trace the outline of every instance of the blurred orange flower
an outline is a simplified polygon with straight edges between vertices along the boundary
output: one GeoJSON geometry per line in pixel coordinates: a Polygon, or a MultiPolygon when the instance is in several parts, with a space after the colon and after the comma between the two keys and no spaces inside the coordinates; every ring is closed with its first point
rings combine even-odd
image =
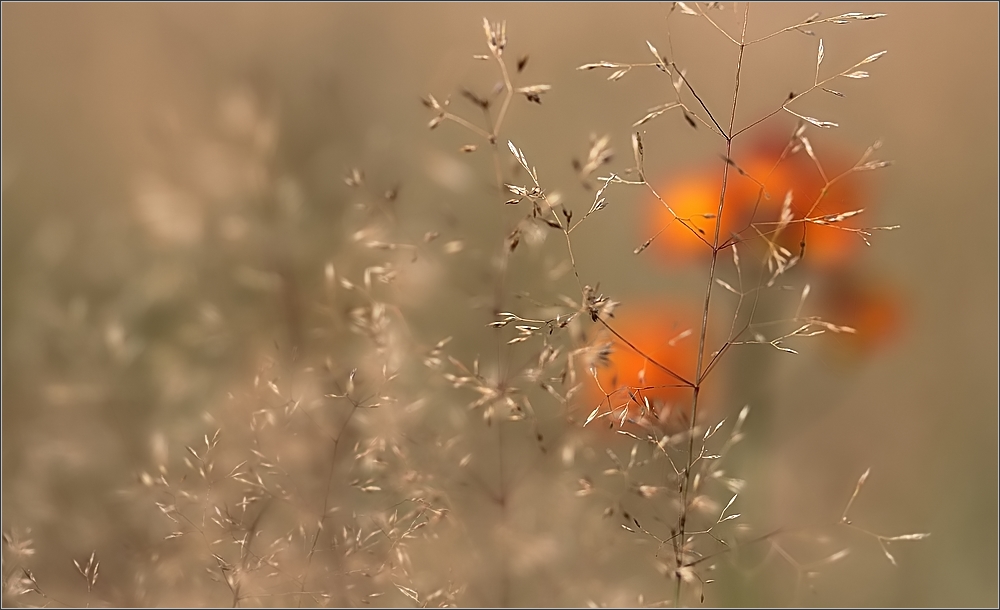
{"type": "Polygon", "coordinates": [[[608,323],[613,332],[604,327],[593,343],[592,372],[585,382],[583,408],[594,419],[589,426],[611,427],[623,424],[674,431],[688,427],[690,420],[692,389],[697,353],[699,317],[692,312],[662,302],[625,304],[608,323]]]}
{"type": "MultiPolygon", "coordinates": [[[[643,213],[641,221],[642,240],[652,240],[648,245],[659,259],[670,264],[686,264],[693,261],[707,259],[710,255],[716,227],[723,175],[723,166],[713,168],[697,168],[670,179],[654,187],[661,199],[651,196],[643,203],[643,213]]],[[[731,235],[747,228],[754,215],[754,204],[760,189],[751,179],[731,171],[727,183],[725,203],[720,231],[720,241],[724,241],[731,235]]]]}
{"type": "Polygon", "coordinates": [[[897,287],[882,279],[850,272],[839,272],[829,276],[829,284],[821,289],[819,304],[821,317],[833,323],[854,328],[854,333],[838,335],[842,340],[837,343],[847,351],[848,356],[856,358],[867,356],[890,345],[900,338],[905,327],[906,309],[906,300],[897,287]]]}
{"type": "MultiPolygon", "coordinates": [[[[764,137],[749,146],[736,148],[728,174],[719,240],[721,245],[735,235],[744,240],[757,239],[761,233],[794,255],[803,254],[803,263],[824,267],[834,267],[842,264],[864,245],[857,233],[837,227],[858,227],[851,219],[830,225],[803,222],[804,218],[821,219],[866,207],[868,197],[859,172],[848,172],[855,162],[842,152],[825,150],[810,155],[811,145],[797,139],[790,144],[772,137],[764,137]],[[792,222],[775,236],[785,199],[791,193],[792,222]]],[[[714,168],[696,168],[653,184],[662,201],[651,195],[643,202],[642,240],[653,238],[649,246],[659,260],[672,265],[707,259],[710,255],[716,225],[725,161],[719,160],[714,168]]]]}
{"type": "MultiPolygon", "coordinates": [[[[826,146],[809,154],[812,147],[808,140],[801,140],[790,146],[772,140],[758,143],[748,152],[751,162],[761,165],[769,164],[777,169],[769,176],[762,172],[764,186],[771,196],[760,218],[773,223],[779,220],[786,196],[790,192],[793,223],[784,230],[776,242],[794,255],[803,254],[803,263],[828,269],[841,266],[860,251],[865,245],[858,233],[839,227],[858,228],[862,226],[854,218],[827,225],[801,221],[804,219],[822,219],[867,208],[871,200],[862,173],[850,171],[857,159],[850,158],[844,151],[826,146]]],[[[762,229],[765,234],[774,227],[765,225],[762,229]]]]}

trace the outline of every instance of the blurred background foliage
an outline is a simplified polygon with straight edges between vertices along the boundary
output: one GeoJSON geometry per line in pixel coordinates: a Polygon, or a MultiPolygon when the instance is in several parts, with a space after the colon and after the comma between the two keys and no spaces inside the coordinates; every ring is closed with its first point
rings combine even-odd
{"type": "MultiPolygon", "coordinates": [[[[511,53],[529,56],[524,78],[553,85],[539,106],[515,98],[504,132],[582,216],[592,200],[570,162],[585,157],[593,138],[608,134],[618,155],[612,167],[628,166],[630,125],[666,95],[671,85],[639,70],[614,83],[575,67],[596,60],[647,61],[646,39],[664,48],[666,4],[87,5],[3,4],[3,531],[30,531],[38,576],[82,600],[73,563],[97,548],[103,577],[125,590],[129,563],[163,535],[160,512],[139,510],[130,491],[138,476],[218,427],[226,397],[251,394],[254,376],[328,366],[331,378],[342,379],[369,356],[347,337],[357,297],[332,296],[341,277],[359,283],[365,268],[391,259],[402,272],[388,290],[418,347],[453,336],[449,350],[466,363],[492,351],[493,257],[503,238],[496,229],[521,212],[500,210],[487,146],[467,156],[457,151],[473,137],[450,123],[428,133],[422,95],[451,96],[457,109],[462,88],[488,92],[497,77],[471,54],[484,52],[481,18],[507,19],[511,53]],[[422,243],[417,252],[364,249],[370,240],[422,243]],[[362,186],[344,184],[355,167],[363,172],[362,186]]],[[[830,65],[844,66],[886,48],[870,79],[845,85],[846,98],[810,96],[801,105],[842,124],[838,130],[809,132],[820,157],[856,159],[877,137],[885,142],[879,156],[896,162],[870,182],[872,225],[902,224],[901,231],[877,234],[848,272],[817,281],[830,314],[865,319],[877,340],[846,347],[829,336],[804,345],[799,358],[736,356],[730,393],[754,404],[761,449],[755,472],[766,479],[768,522],[789,523],[842,506],[865,467],[874,473],[854,510],[871,528],[886,534],[931,530],[929,540],[893,548],[900,565],[889,565],[871,538],[847,539],[853,552],[803,604],[994,606],[997,602],[997,5],[866,4],[862,10],[888,12],[884,20],[822,30],[830,65]],[[866,297],[878,311],[853,311],[866,297]]],[[[640,191],[610,190],[611,208],[574,235],[577,262],[587,281],[619,299],[700,293],[701,276],[672,271],[631,251],[642,242],[640,191]]],[[[814,70],[816,38],[794,32],[747,52],[739,117],[755,117],[805,87],[814,70]]],[[[703,21],[675,20],[671,46],[710,105],[727,106],[732,86],[733,49],[703,21]]],[[[646,168],[663,167],[664,185],[718,155],[718,143],[673,115],[646,125],[646,168]]],[[[581,604],[598,592],[575,595],[573,583],[585,575],[609,577],[610,603],[635,603],[626,575],[635,568],[580,558],[535,579],[520,602],[581,604]],[[566,584],[547,592],[546,577],[566,584]]],[[[544,273],[564,256],[563,243],[553,237],[513,257],[507,296],[548,289],[544,273]]],[[[761,35],[819,11],[825,16],[857,9],[847,4],[752,5],[750,35],[761,35]]],[[[550,542],[570,550],[581,533],[564,523],[550,542]]],[[[527,487],[537,493],[558,469],[550,459],[527,487]]],[[[790,135],[795,122],[779,116],[768,134],[790,135]]],[[[464,604],[498,603],[474,585],[464,604]]],[[[419,387],[420,369],[402,367],[404,387],[419,387]]],[[[559,527],[528,506],[538,529],[559,527]]],[[[606,527],[597,510],[584,528],[606,527]]],[[[748,603],[748,598],[722,597],[716,603],[748,603]]],[[[321,393],[337,390],[320,378],[321,393]]],[[[735,25],[731,9],[719,21],[735,25]]]]}

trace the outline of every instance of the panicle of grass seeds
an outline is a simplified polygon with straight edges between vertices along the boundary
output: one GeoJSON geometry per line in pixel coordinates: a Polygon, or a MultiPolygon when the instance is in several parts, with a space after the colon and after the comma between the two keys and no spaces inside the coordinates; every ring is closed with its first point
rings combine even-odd
{"type": "MultiPolygon", "coordinates": [[[[843,226],[841,223],[862,213],[864,209],[859,209],[818,215],[808,214],[797,220],[792,210],[793,193],[789,189],[781,207],[778,221],[772,230],[762,230],[764,226],[750,226],[766,246],[765,268],[770,271],[771,277],[760,288],[772,288],[777,279],[795,266],[801,255],[795,256],[787,249],[777,243],[777,237],[793,223],[810,223],[854,232],[866,242],[871,230],[843,226]]],[[[862,65],[876,61],[883,55],[884,51],[873,54],[849,68],[829,78],[821,79],[820,72],[827,54],[825,42],[820,39],[816,56],[814,86],[804,93],[790,95],[787,101],[777,110],[737,131],[730,127],[728,136],[711,115],[710,110],[702,103],[702,107],[718,129],[718,133],[731,142],[734,137],[782,111],[795,116],[803,122],[821,128],[837,128],[838,122],[819,119],[793,111],[787,106],[813,89],[820,88],[839,96],[844,95],[823,85],[838,77],[857,79],[868,78],[868,71],[856,69],[862,65]]],[[[816,317],[802,318],[801,312],[809,286],[803,292],[795,318],[791,322],[800,322],[792,331],[767,340],[754,328],[759,325],[751,319],[741,332],[736,333],[736,316],[732,322],[731,338],[724,347],[744,342],[737,338],[743,333],[749,331],[756,337],[748,342],[763,342],[781,351],[792,353],[796,351],[783,345],[784,341],[793,338],[815,336],[824,332],[853,333],[854,328],[830,323],[816,317]]],[[[880,18],[883,14],[848,13],[820,20],[816,14],[805,21],[748,43],[745,38],[738,40],[721,29],[699,5],[692,7],[682,3],[674,3],[671,12],[676,10],[682,14],[704,17],[732,41],[740,46],[740,60],[745,47],[770,38],[783,32],[794,30],[810,34],[802,25],[828,23],[843,24],[853,21],[863,21],[880,18]]],[[[681,103],[682,84],[687,86],[692,96],[701,101],[682,70],[664,60],[662,65],[656,66],[666,71],[666,64],[679,74],[673,85],[679,99],[650,108],[645,116],[635,122],[634,126],[639,126],[675,108],[681,108],[685,119],[693,126],[701,119],[681,103]]],[[[679,469],[674,464],[673,471],[681,476],[680,489],[687,498],[686,487],[696,489],[702,479],[701,473],[693,474],[692,467],[702,461],[714,457],[705,453],[704,446],[695,456],[693,439],[687,457],[687,468],[679,469]]],[[[579,66],[580,70],[607,68],[613,70],[607,80],[618,80],[639,64],[602,61],[579,66]]],[[[678,603],[682,582],[694,583],[694,569],[686,567],[683,560],[677,558],[672,572],[677,576],[678,603]]],[[[832,181],[826,177],[808,139],[803,135],[801,126],[796,132],[797,147],[804,148],[819,170],[828,188],[832,181]]],[[[748,293],[741,288],[737,289],[721,278],[712,276],[710,280],[709,295],[714,284],[738,296],[741,304],[748,293]]],[[[889,163],[868,160],[873,149],[869,149],[863,158],[850,171],[863,171],[885,167],[889,163]]],[[[608,180],[598,193],[588,215],[605,208],[604,191],[612,181],[608,180]]],[[[645,184],[641,167],[641,142],[633,139],[634,158],[640,177],[638,184],[645,184]]],[[[684,536],[688,510],[692,505],[682,505],[680,509],[679,526],[675,533],[684,536]]],[[[612,414],[599,406],[590,413],[585,423],[590,423],[599,417],[612,414]]],[[[737,240],[734,236],[734,241],[725,243],[733,248],[734,264],[739,273],[740,267],[735,247],[737,240]]],[[[635,249],[635,254],[645,250],[660,233],[657,233],[635,249]]],[[[658,61],[662,58],[656,47],[647,41],[648,49],[658,61]]],[[[718,524],[728,520],[727,506],[718,517],[718,524]]],[[[747,176],[745,172],[728,158],[728,163],[741,175],[747,176]]],[[[716,351],[709,365],[710,369],[724,349],[716,351]]],[[[692,503],[705,504],[704,495],[694,497],[692,503]]],[[[887,556],[892,559],[884,545],[885,538],[877,538],[887,556]]],[[[670,444],[663,444],[663,438],[656,441],[657,447],[665,448],[670,444]]],[[[831,562],[840,559],[844,554],[835,554],[829,558],[831,562]]],[[[704,440],[708,440],[712,432],[711,428],[705,432],[704,440]]],[[[750,294],[760,293],[760,289],[751,289],[750,294]]],[[[913,537],[900,539],[919,539],[921,534],[913,537]]],[[[685,456],[678,456],[683,465],[685,456]]],[[[743,438],[738,432],[733,438],[743,438]]],[[[633,531],[630,526],[622,526],[629,531],[633,531]]],[[[706,321],[709,314],[706,303],[706,321]]],[[[744,29],[747,18],[744,12],[744,29]]],[[[615,185],[624,181],[614,180],[615,185]]],[[[718,252],[718,244],[713,247],[718,252]]],[[[696,424],[692,421],[692,431],[696,424]]],[[[713,253],[713,271],[715,257],[713,253]]],[[[736,495],[729,502],[735,501],[736,495]]]]}

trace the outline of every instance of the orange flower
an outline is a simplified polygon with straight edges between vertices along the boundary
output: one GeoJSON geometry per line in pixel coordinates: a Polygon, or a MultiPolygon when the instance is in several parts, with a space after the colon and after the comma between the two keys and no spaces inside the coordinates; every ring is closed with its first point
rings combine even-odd
{"type": "MultiPolygon", "coordinates": [[[[791,192],[792,223],[777,236],[777,243],[795,255],[803,253],[805,263],[828,267],[840,265],[863,245],[861,238],[853,232],[810,222],[801,222],[805,218],[818,218],[856,210],[866,206],[860,175],[857,171],[833,180],[853,164],[841,154],[816,153],[823,165],[829,185],[802,145],[795,154],[782,154],[786,147],[784,141],[765,137],[747,148],[734,149],[734,167],[729,167],[719,240],[721,245],[735,234],[746,240],[758,239],[758,230],[772,240],[786,195],[791,192]]],[[[666,264],[684,264],[709,258],[711,252],[722,185],[724,162],[720,160],[714,168],[696,169],[671,178],[655,187],[663,202],[649,195],[643,203],[642,240],[654,238],[649,247],[666,264]]],[[[856,226],[849,221],[837,223],[841,226],[856,226]]]]}
{"type": "MultiPolygon", "coordinates": [[[[756,144],[748,154],[752,168],[747,170],[753,175],[753,170],[759,168],[761,179],[770,197],[758,218],[772,222],[779,220],[785,196],[790,192],[793,223],[784,229],[776,242],[795,255],[803,254],[803,263],[828,268],[841,266],[860,251],[865,244],[858,234],[837,227],[860,227],[854,219],[828,225],[801,221],[806,218],[819,219],[865,208],[868,203],[861,173],[855,172],[844,174],[855,163],[841,151],[831,150],[829,146],[815,152],[823,168],[823,173],[802,145],[797,152],[781,157],[786,144],[773,141],[756,144]],[[768,165],[776,169],[770,175],[763,168],[768,165]]],[[[767,229],[776,225],[762,225],[763,232],[768,233],[767,229]]]]}
{"type": "MultiPolygon", "coordinates": [[[[649,246],[665,263],[683,263],[706,259],[710,256],[715,233],[722,185],[723,169],[721,165],[717,168],[693,170],[656,187],[662,201],[651,196],[643,203],[642,240],[653,239],[649,246]]],[[[755,202],[759,187],[746,177],[731,170],[727,182],[726,195],[720,231],[720,242],[724,242],[732,234],[747,228],[753,215],[755,202]]]]}
{"type": "Polygon", "coordinates": [[[596,418],[588,426],[617,426],[623,422],[641,427],[679,430],[689,426],[693,393],[690,384],[693,380],[697,354],[698,315],[659,303],[621,306],[608,324],[614,332],[602,328],[593,345],[593,369],[596,373],[596,379],[588,372],[581,411],[596,418]]]}
{"type": "Polygon", "coordinates": [[[835,324],[847,326],[855,329],[854,333],[839,335],[841,345],[846,347],[854,357],[866,356],[892,343],[902,335],[905,318],[905,301],[897,288],[883,280],[852,273],[837,273],[830,278],[832,282],[821,292],[820,311],[823,318],[835,324]]]}

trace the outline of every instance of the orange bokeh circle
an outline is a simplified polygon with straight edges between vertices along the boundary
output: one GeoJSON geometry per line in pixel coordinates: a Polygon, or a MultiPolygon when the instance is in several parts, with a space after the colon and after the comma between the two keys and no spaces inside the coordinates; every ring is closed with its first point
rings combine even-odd
{"type": "MultiPolygon", "coordinates": [[[[802,220],[807,217],[815,219],[861,209],[869,203],[861,172],[853,172],[836,178],[853,164],[840,152],[819,156],[827,173],[826,180],[803,148],[792,154],[781,155],[786,145],[774,139],[765,139],[734,155],[734,162],[726,173],[726,195],[719,228],[719,243],[724,244],[736,235],[741,240],[770,239],[793,255],[803,254],[803,263],[825,268],[840,267],[858,252],[864,243],[857,233],[802,220]],[[785,197],[790,191],[793,220],[779,235],[775,235],[785,197]]],[[[685,265],[710,258],[714,241],[725,163],[719,159],[712,167],[696,167],[653,183],[659,199],[650,194],[642,202],[640,237],[644,241],[655,236],[649,248],[658,261],[669,266],[685,265]]],[[[858,227],[864,225],[854,217],[838,224],[845,227],[858,227]]]]}
{"type": "Polygon", "coordinates": [[[700,318],[693,309],[660,302],[623,304],[608,322],[613,332],[598,323],[599,330],[592,343],[591,371],[586,372],[580,410],[587,417],[597,411],[593,421],[588,426],[617,428],[624,423],[626,428],[654,428],[672,433],[687,428],[690,423],[693,393],[690,382],[694,382],[700,318]]]}

